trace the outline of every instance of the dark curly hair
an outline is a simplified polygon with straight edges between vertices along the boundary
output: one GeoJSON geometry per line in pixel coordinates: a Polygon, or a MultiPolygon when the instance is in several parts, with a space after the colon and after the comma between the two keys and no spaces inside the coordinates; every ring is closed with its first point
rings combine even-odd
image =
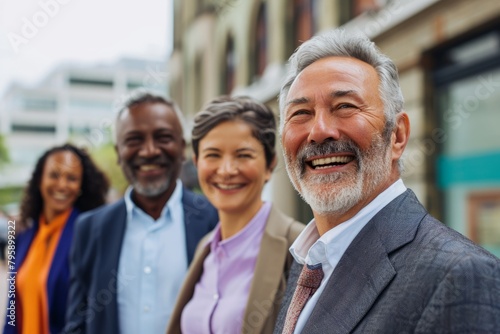
{"type": "Polygon", "coordinates": [[[263,145],[266,159],[266,167],[270,167],[276,154],[275,148],[276,136],[276,122],[274,114],[270,108],[264,104],[256,100],[246,96],[233,97],[227,96],[220,96],[210,101],[201,111],[197,113],[194,119],[194,126],[192,132],[192,145],[195,156],[198,157],[199,145],[200,140],[204,137],[214,128],[222,122],[236,120],[242,120],[251,127],[253,136],[263,145]]]}
{"type": "Polygon", "coordinates": [[[31,177],[24,192],[20,207],[20,218],[21,226],[25,228],[29,225],[30,221],[37,221],[43,209],[43,199],[41,194],[40,187],[43,171],[47,158],[51,155],[58,152],[68,151],[74,153],[79,159],[82,165],[83,172],[81,186],[81,194],[73,205],[81,212],[90,210],[104,204],[109,187],[109,181],[105,174],[100,170],[96,166],[86,151],[68,143],[61,146],[54,147],[48,150],[38,159],[31,177]]]}

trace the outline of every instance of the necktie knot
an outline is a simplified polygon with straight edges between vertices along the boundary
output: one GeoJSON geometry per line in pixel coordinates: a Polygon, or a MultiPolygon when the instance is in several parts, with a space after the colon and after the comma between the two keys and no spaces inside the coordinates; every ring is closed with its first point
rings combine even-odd
{"type": "Polygon", "coordinates": [[[305,264],[302,270],[298,280],[297,284],[301,286],[316,290],[319,287],[324,276],[321,263],[315,265],[311,265],[305,264]]]}

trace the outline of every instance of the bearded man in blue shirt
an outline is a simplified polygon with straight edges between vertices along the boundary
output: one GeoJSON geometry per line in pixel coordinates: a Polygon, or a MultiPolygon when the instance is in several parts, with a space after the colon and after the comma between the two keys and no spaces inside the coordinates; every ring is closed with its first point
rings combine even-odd
{"type": "Polygon", "coordinates": [[[188,190],[178,178],[184,158],[185,143],[181,121],[182,116],[176,102],[143,91],[138,96],[131,98],[119,112],[116,121],[116,150],[119,163],[130,184],[123,198],[117,202],[83,215],[76,223],[74,241],[71,257],[71,281],[65,333],[121,333],[125,334],[148,333],[164,333],[179,290],[199,240],[212,229],[218,221],[217,212],[205,198],[188,190]]]}

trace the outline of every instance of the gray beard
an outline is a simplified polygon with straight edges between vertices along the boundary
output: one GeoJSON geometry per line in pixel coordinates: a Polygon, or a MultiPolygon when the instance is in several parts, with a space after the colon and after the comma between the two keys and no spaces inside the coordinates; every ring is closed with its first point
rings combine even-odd
{"type": "Polygon", "coordinates": [[[160,195],[164,193],[169,187],[171,183],[171,174],[170,176],[171,171],[169,169],[169,174],[164,182],[159,181],[143,184],[137,180],[131,168],[127,165],[122,165],[122,169],[124,174],[134,189],[134,191],[143,196],[148,197],[155,197],[160,195]]]}
{"type": "Polygon", "coordinates": [[[359,167],[357,173],[337,173],[328,175],[316,176],[308,178],[301,176],[301,161],[296,161],[292,164],[290,163],[291,159],[286,152],[286,169],[294,187],[299,193],[306,203],[308,203],[314,212],[322,215],[329,214],[341,215],[347,212],[363,199],[364,195],[372,193],[383,181],[387,180],[391,172],[390,148],[384,141],[381,136],[376,136],[373,140],[369,150],[365,152],[358,154],[358,159],[359,167]],[[332,191],[318,191],[318,188],[325,184],[332,184],[332,191]],[[334,183],[342,182],[338,186],[334,183]]]}
{"type": "Polygon", "coordinates": [[[168,179],[167,181],[163,183],[153,184],[142,185],[142,184],[136,181],[132,184],[135,191],[139,194],[146,197],[155,197],[160,195],[164,193],[169,187],[171,182],[168,179]]]}

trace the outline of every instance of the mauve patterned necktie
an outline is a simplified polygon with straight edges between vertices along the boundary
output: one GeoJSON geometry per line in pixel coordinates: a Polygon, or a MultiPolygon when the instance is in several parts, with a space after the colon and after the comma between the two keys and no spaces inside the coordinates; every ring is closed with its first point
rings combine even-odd
{"type": "Polygon", "coordinates": [[[282,334],[291,334],[294,332],[298,318],[305,304],[316,291],[320,285],[324,275],[321,263],[311,266],[306,264],[304,265],[297,282],[297,286],[287,312],[282,334]]]}

